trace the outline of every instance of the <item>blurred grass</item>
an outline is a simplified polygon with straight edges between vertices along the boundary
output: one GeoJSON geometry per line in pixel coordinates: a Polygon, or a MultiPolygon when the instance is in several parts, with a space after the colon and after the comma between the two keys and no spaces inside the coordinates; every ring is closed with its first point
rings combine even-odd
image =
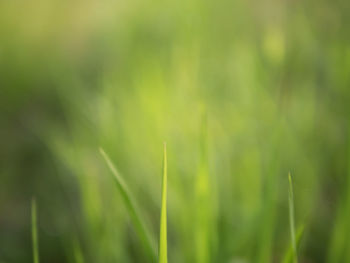
{"type": "MultiPolygon", "coordinates": [[[[294,259],[295,261],[295,255],[294,251],[295,251],[293,243],[292,245],[291,243],[289,247],[288,245],[288,248],[285,254],[284,258],[282,262],[285,263],[289,263],[293,262],[294,259]]],[[[299,246],[304,232],[304,225],[302,225],[297,229],[296,234],[295,240],[295,244],[296,250],[299,246]]]]}
{"type": "Polygon", "coordinates": [[[38,242],[37,223],[37,216],[36,203],[35,199],[32,199],[31,208],[31,215],[32,221],[31,219],[32,231],[32,241],[33,259],[33,263],[39,263],[39,247],[38,242]]]}
{"type": "Polygon", "coordinates": [[[159,165],[162,157],[158,146],[167,141],[169,155],[168,166],[168,226],[167,241],[169,262],[279,262],[286,256],[280,252],[290,245],[286,173],[291,170],[295,187],[295,220],[306,225],[299,249],[299,262],[348,262],[349,219],[349,133],[350,65],[348,1],[229,1],[183,1],[149,2],[141,0],[123,1],[80,1],[34,0],[29,2],[0,1],[0,174],[2,182],[0,189],[0,262],[23,262],[31,257],[27,203],[34,194],[40,201],[40,258],[42,262],[74,262],[83,258],[84,262],[144,262],[142,246],[122,197],[106,175],[109,171],[96,152],[99,146],[104,147],[125,178],[152,237],[159,231],[160,195],[159,165]],[[77,248],[72,243],[72,236],[76,236],[77,248]]]}
{"type": "MultiPolygon", "coordinates": [[[[114,176],[118,189],[120,192],[126,207],[127,207],[130,214],[132,220],[144,247],[145,252],[149,258],[150,262],[156,262],[156,254],[153,247],[152,242],[144,223],[134,201],[130,192],[126,184],[118,172],[110,159],[103,149],[100,148],[100,152],[107,164],[110,170],[114,176]]],[[[162,206],[162,211],[167,208],[162,206]]],[[[161,244],[165,241],[160,240],[161,244]]],[[[166,181],[166,178],[162,179],[166,181]]],[[[165,224],[163,221],[162,224],[165,224]]],[[[166,229],[166,224],[165,226],[166,229]]]]}
{"type": "Polygon", "coordinates": [[[167,156],[166,143],[164,143],[163,163],[162,184],[161,205],[160,225],[159,252],[159,258],[158,262],[161,263],[167,263],[168,261],[167,248],[167,156]]]}
{"type": "Polygon", "coordinates": [[[294,201],[293,186],[291,174],[289,172],[288,176],[289,188],[288,194],[289,192],[289,218],[290,228],[291,242],[293,250],[293,261],[294,263],[298,263],[297,244],[296,237],[295,226],[294,201]]]}

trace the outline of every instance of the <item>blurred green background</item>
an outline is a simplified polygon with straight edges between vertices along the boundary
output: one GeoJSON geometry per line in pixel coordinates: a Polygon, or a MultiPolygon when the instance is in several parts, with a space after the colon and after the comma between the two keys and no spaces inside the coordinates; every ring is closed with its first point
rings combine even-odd
{"type": "Polygon", "coordinates": [[[249,0],[191,1],[97,0],[54,0],[10,1],[2,0],[0,7],[0,263],[32,262],[30,200],[35,195],[38,207],[40,262],[147,262],[123,201],[98,150],[100,146],[110,155],[134,195],[152,235],[157,243],[161,189],[162,144],[166,140],[168,147],[168,246],[169,262],[281,262],[290,243],[288,212],[288,171],[294,178],[296,227],[305,226],[299,249],[299,262],[350,262],[350,30],[350,1],[249,0]]]}

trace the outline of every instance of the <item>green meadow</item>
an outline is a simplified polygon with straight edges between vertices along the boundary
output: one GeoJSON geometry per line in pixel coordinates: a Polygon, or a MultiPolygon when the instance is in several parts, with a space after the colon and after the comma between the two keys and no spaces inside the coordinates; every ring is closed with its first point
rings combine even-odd
{"type": "Polygon", "coordinates": [[[0,263],[32,262],[37,263],[262,263],[350,263],[350,3],[344,0],[281,1],[277,0],[177,0],[154,1],[140,0],[48,0],[14,1],[2,0],[0,4],[0,263]]]}

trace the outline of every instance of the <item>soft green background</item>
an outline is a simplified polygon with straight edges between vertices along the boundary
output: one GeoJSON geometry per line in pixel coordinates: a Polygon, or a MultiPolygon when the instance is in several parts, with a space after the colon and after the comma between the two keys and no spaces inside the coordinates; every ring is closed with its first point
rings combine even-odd
{"type": "Polygon", "coordinates": [[[30,215],[30,201],[33,195],[37,198],[41,262],[97,262],[145,262],[146,258],[120,195],[98,150],[101,145],[111,157],[129,186],[156,242],[159,230],[162,154],[163,141],[168,144],[168,262],[280,262],[290,244],[288,213],[288,171],[293,175],[297,226],[305,225],[305,231],[299,247],[300,262],[350,262],[350,105],[350,1],[248,0],[189,0],[167,1],[125,0],[50,0],[12,1],[2,0],[0,4],[0,263],[31,262],[30,215]]]}

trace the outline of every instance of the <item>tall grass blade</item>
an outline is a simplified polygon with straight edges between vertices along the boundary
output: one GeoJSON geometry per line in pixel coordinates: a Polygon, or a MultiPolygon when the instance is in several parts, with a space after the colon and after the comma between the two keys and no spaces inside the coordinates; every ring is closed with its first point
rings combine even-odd
{"type": "Polygon", "coordinates": [[[159,263],[166,263],[168,262],[167,257],[167,158],[166,145],[164,142],[163,168],[162,183],[161,209],[160,224],[160,231],[159,250],[159,263]]]}
{"type": "Polygon", "coordinates": [[[297,248],[295,232],[295,225],[294,206],[294,201],[293,190],[292,179],[290,173],[288,174],[289,186],[289,212],[291,239],[293,251],[293,262],[296,263],[298,262],[297,253],[297,248]]]}
{"type": "Polygon", "coordinates": [[[118,172],[116,168],[109,157],[101,147],[100,152],[107,164],[113,175],[117,186],[120,192],[124,202],[129,212],[131,219],[142,242],[143,247],[151,262],[156,262],[157,255],[151,238],[146,228],[143,220],[132,197],[131,193],[123,179],[118,172]]]}
{"type": "Polygon", "coordinates": [[[39,263],[39,247],[38,243],[37,224],[37,214],[36,201],[33,197],[31,205],[31,219],[32,233],[32,237],[33,255],[33,263],[39,263]]]}

